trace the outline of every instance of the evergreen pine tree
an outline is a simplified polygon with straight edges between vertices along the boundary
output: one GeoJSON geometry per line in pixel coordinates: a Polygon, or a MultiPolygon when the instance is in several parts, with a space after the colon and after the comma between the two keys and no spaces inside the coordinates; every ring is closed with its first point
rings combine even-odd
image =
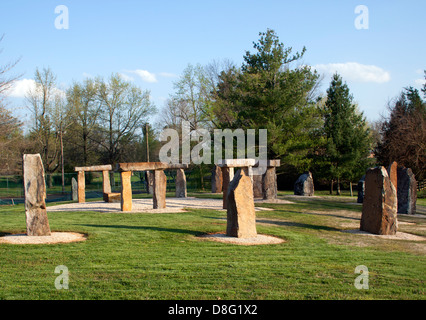
{"type": "Polygon", "coordinates": [[[341,77],[336,73],[333,77],[330,86],[327,91],[327,100],[324,107],[324,132],[327,140],[326,145],[326,161],[329,167],[328,174],[331,179],[331,183],[337,180],[337,194],[340,194],[340,183],[342,179],[350,182],[353,178],[358,178],[366,171],[368,164],[368,159],[371,143],[369,131],[362,113],[359,113],[356,106],[353,102],[353,98],[346,83],[344,83],[341,77]]]}

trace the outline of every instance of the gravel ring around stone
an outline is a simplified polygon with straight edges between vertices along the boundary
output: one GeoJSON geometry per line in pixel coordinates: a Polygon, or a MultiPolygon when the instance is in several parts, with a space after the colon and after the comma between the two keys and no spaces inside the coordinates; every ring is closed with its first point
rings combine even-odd
{"type": "Polygon", "coordinates": [[[6,243],[7,244],[50,244],[67,243],[84,241],[87,239],[87,235],[81,233],[69,232],[51,232],[51,236],[28,236],[25,234],[13,234],[7,235],[0,237],[0,244],[6,243]]]}
{"type": "Polygon", "coordinates": [[[205,234],[198,236],[198,238],[217,242],[234,244],[241,245],[256,245],[277,244],[284,243],[286,240],[276,237],[267,235],[263,235],[259,234],[255,237],[245,238],[240,238],[227,236],[223,233],[214,233],[210,234],[205,234]]]}
{"type": "Polygon", "coordinates": [[[350,230],[341,230],[342,232],[360,235],[365,236],[369,236],[381,238],[385,239],[398,240],[421,241],[425,241],[426,237],[416,235],[408,233],[397,231],[395,235],[379,235],[359,230],[361,229],[352,229],[350,230]]]}

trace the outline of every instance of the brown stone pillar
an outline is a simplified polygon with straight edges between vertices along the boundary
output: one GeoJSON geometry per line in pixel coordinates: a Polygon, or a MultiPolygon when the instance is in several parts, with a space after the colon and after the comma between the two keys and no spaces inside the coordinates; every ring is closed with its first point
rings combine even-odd
{"type": "Polygon", "coordinates": [[[132,209],[132,197],[131,178],[132,172],[130,171],[124,171],[120,173],[121,177],[121,211],[131,211],[132,209]]]}
{"type": "Polygon", "coordinates": [[[398,222],[397,221],[397,205],[396,190],[389,177],[385,168],[383,167],[376,167],[368,170],[365,179],[365,193],[363,203],[361,220],[360,225],[360,230],[380,235],[394,235],[397,231],[398,222]]]}
{"type": "Polygon", "coordinates": [[[222,191],[222,179],[223,179],[222,175],[222,171],[220,167],[216,165],[215,165],[213,169],[212,170],[212,174],[211,183],[212,193],[221,193],[222,191]]]}
{"type": "Polygon", "coordinates": [[[277,186],[276,175],[276,171],[275,167],[268,167],[267,170],[263,176],[262,182],[263,194],[263,198],[264,200],[268,200],[277,199],[277,186]]]}
{"type": "Polygon", "coordinates": [[[85,172],[83,171],[78,171],[78,203],[84,203],[85,201],[85,172]]]}
{"type": "Polygon", "coordinates": [[[226,235],[232,237],[245,238],[256,237],[257,233],[256,228],[256,219],[253,194],[253,186],[250,177],[246,174],[247,170],[241,169],[236,173],[234,178],[229,185],[228,190],[227,217],[227,228],[226,235]]]}
{"type": "Polygon", "coordinates": [[[232,180],[234,176],[234,168],[232,167],[222,167],[222,179],[223,185],[222,183],[223,195],[223,209],[226,209],[227,207],[227,193],[229,186],[229,185],[232,180]]]}
{"type": "Polygon", "coordinates": [[[103,193],[111,193],[111,186],[110,182],[109,171],[102,171],[103,179],[103,193]]]}
{"type": "Polygon", "coordinates": [[[155,170],[154,173],[154,183],[153,204],[153,208],[156,209],[161,209],[166,208],[166,179],[167,181],[166,175],[165,175],[163,170],[155,170]]]}

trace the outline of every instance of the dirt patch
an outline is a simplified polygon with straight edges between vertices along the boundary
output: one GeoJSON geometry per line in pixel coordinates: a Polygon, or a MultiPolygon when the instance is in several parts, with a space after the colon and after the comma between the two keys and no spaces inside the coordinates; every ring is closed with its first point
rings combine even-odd
{"type": "Polygon", "coordinates": [[[208,234],[200,236],[198,238],[214,241],[239,245],[256,245],[273,244],[277,244],[285,242],[283,239],[267,235],[263,235],[259,234],[255,237],[246,238],[242,238],[230,237],[223,233],[215,233],[213,234],[208,234]]]}
{"type": "Polygon", "coordinates": [[[25,234],[18,234],[6,235],[0,238],[0,243],[17,244],[48,244],[67,243],[83,241],[87,239],[86,235],[80,233],[68,232],[52,232],[50,236],[28,236],[25,234]]]}

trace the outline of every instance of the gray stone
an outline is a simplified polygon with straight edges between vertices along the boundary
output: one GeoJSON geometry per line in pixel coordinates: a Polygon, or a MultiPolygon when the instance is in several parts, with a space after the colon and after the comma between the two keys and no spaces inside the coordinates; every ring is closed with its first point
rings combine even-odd
{"type": "Polygon", "coordinates": [[[416,214],[417,187],[417,183],[414,174],[410,168],[399,167],[397,170],[397,187],[398,209],[398,213],[407,214],[416,214]]]}
{"type": "Polygon", "coordinates": [[[152,194],[154,193],[154,172],[150,171],[145,171],[145,179],[146,183],[147,193],[152,194]]]}
{"type": "Polygon", "coordinates": [[[175,193],[176,197],[181,198],[186,198],[187,196],[187,185],[185,173],[183,169],[177,169],[176,176],[176,180],[175,184],[176,186],[175,193]]]}
{"type": "Polygon", "coordinates": [[[73,177],[71,181],[72,187],[72,200],[74,201],[78,201],[78,187],[77,180],[73,177]]]}
{"type": "Polygon", "coordinates": [[[231,237],[246,238],[255,237],[257,236],[256,225],[256,219],[253,194],[253,187],[251,179],[243,169],[239,169],[234,176],[229,185],[227,193],[227,224],[226,235],[231,237]]]}
{"type": "Polygon", "coordinates": [[[361,179],[359,181],[357,187],[358,192],[357,203],[363,203],[363,201],[365,193],[365,175],[363,175],[361,179]]]}
{"type": "Polygon", "coordinates": [[[253,195],[255,199],[259,198],[263,198],[263,175],[253,175],[253,195]]]}
{"type": "Polygon", "coordinates": [[[385,168],[381,166],[381,167],[372,168],[367,171],[365,179],[365,194],[362,209],[362,213],[360,225],[360,230],[379,235],[394,235],[397,231],[398,224],[397,217],[397,201],[396,190],[389,177],[385,168]]]}
{"type": "Polygon", "coordinates": [[[313,196],[314,194],[314,185],[313,180],[312,173],[308,171],[299,176],[294,185],[294,193],[295,195],[308,196],[313,196]]]}
{"type": "Polygon", "coordinates": [[[45,201],[46,195],[46,190],[43,164],[39,154],[23,154],[23,175],[24,185],[25,205],[27,236],[50,236],[51,234],[49,223],[46,210],[46,205],[45,201]]]}
{"type": "Polygon", "coordinates": [[[276,171],[275,167],[268,167],[262,179],[262,187],[263,199],[266,200],[270,200],[277,199],[277,182],[276,171]]]}
{"type": "Polygon", "coordinates": [[[222,171],[220,167],[216,165],[215,165],[212,170],[211,185],[211,192],[214,193],[221,193],[222,191],[223,184],[222,171]]]}

